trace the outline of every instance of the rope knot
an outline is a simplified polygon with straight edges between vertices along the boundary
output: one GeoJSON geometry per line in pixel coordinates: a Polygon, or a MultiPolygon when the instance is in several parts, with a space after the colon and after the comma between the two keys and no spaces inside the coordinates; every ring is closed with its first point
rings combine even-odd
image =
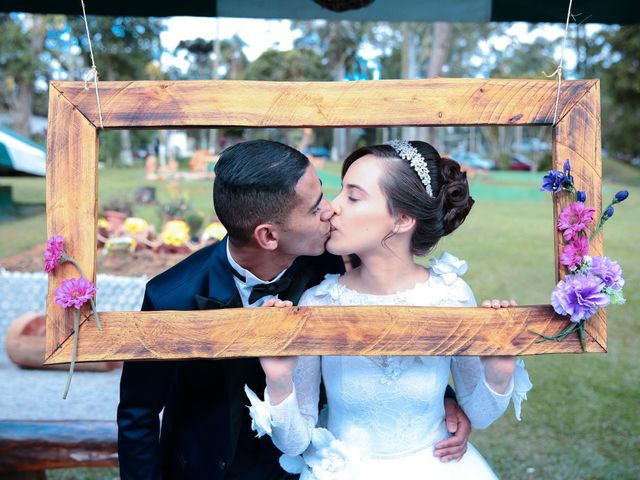
{"type": "Polygon", "coordinates": [[[89,71],[85,74],[84,79],[84,89],[87,90],[88,88],[88,83],[95,80],[96,82],[99,78],[99,74],[95,65],[92,65],[92,66],[89,71]]]}

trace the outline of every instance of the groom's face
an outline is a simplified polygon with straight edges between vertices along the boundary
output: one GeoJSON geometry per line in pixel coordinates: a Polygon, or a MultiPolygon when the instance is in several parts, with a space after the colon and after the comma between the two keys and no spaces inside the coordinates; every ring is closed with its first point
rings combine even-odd
{"type": "Polygon", "coordinates": [[[293,256],[314,256],[321,255],[325,250],[325,246],[330,234],[330,225],[329,220],[333,214],[333,209],[323,195],[321,183],[313,167],[309,166],[296,185],[297,203],[281,227],[278,244],[278,248],[282,253],[293,256]]]}

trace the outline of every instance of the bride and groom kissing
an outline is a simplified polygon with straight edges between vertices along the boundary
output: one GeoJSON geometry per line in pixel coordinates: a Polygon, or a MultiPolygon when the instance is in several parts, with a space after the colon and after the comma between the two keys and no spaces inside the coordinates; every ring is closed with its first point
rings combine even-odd
{"type": "MultiPolygon", "coordinates": [[[[530,386],[522,364],[509,357],[359,357],[355,356],[135,362],[124,362],[118,411],[118,452],[122,479],[301,479],[450,478],[496,478],[479,453],[468,442],[471,425],[483,428],[502,415],[512,399],[517,411],[530,386]],[[329,415],[318,415],[323,380],[329,415]],[[449,372],[453,374],[456,393],[448,387],[449,372]],[[262,402],[254,392],[266,395],[262,402]]],[[[475,306],[475,299],[468,285],[459,277],[467,268],[465,263],[445,254],[428,269],[414,263],[413,256],[429,253],[441,237],[451,233],[462,223],[473,205],[465,176],[456,162],[442,157],[427,143],[398,141],[356,150],[344,161],[342,192],[330,203],[324,198],[319,178],[306,157],[288,145],[260,140],[240,143],[223,151],[216,166],[213,197],[216,214],[229,233],[223,241],[202,249],[147,283],[142,310],[182,310],[299,305],[362,305],[475,306]],[[361,265],[346,273],[342,256],[356,254],[361,265]]],[[[495,300],[488,306],[501,307],[495,300]]]]}

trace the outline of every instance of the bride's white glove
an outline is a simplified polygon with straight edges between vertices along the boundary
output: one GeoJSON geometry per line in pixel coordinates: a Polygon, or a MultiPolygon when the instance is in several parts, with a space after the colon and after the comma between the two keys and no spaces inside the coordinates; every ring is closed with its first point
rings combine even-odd
{"type": "MultiPolygon", "coordinates": [[[[292,393],[293,387],[293,373],[298,362],[298,357],[287,356],[283,357],[260,357],[260,362],[266,378],[266,383],[271,405],[278,405],[292,393]]],[[[293,306],[291,301],[274,298],[264,303],[263,307],[275,307],[280,308],[293,306]]]]}

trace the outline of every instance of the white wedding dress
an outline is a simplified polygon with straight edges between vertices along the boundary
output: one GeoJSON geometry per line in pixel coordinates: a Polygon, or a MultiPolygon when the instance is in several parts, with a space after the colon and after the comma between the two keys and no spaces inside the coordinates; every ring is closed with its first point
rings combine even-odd
{"type": "MultiPolygon", "coordinates": [[[[521,404],[531,386],[522,362],[518,360],[515,374],[505,394],[495,393],[485,381],[483,367],[478,357],[394,356],[390,357],[336,356],[300,357],[294,376],[294,392],[280,404],[272,406],[266,392],[264,403],[247,387],[253,426],[259,436],[268,433],[277,447],[285,453],[279,461],[287,472],[301,474],[301,480],[454,479],[491,479],[497,477],[472,444],[460,462],[443,463],[433,455],[433,445],[449,436],[445,423],[443,398],[451,372],[458,401],[475,428],[485,428],[502,415],[512,398],[518,419],[521,404]],[[317,414],[321,375],[327,392],[329,415],[317,414]]],[[[300,306],[350,305],[475,306],[476,302],[468,285],[458,276],[466,271],[466,263],[445,253],[439,260],[432,260],[429,279],[408,290],[385,296],[361,294],[339,283],[339,275],[327,275],[322,283],[306,292],[300,302],[300,306]]]]}

